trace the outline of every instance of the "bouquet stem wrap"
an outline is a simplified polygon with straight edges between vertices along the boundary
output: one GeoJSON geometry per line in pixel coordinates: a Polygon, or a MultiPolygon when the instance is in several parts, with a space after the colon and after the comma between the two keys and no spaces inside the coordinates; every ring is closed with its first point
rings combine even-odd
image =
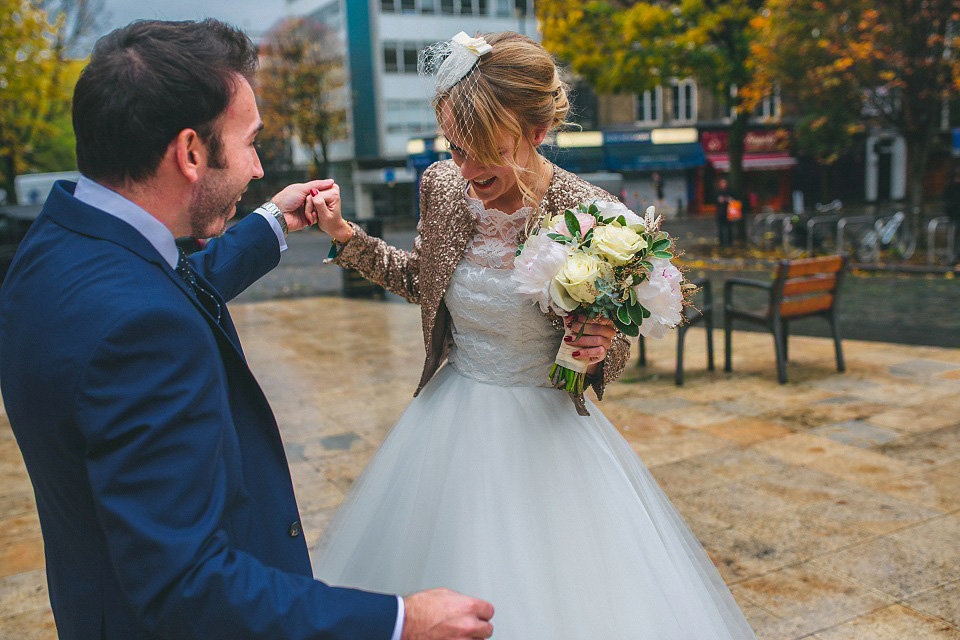
{"type": "MultiPolygon", "coordinates": [[[[577,394],[584,393],[588,363],[575,359],[572,354],[578,349],[564,342],[560,346],[555,361],[549,372],[549,378],[555,387],[577,394]]],[[[573,335],[568,332],[566,335],[573,335]]]]}

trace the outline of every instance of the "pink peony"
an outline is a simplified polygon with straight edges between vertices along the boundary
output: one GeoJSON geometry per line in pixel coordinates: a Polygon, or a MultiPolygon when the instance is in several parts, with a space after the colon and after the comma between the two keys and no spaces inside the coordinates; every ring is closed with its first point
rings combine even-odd
{"type": "Polygon", "coordinates": [[[644,320],[639,329],[641,334],[646,337],[657,338],[663,337],[668,329],[676,326],[681,320],[683,294],[682,289],[683,277],[677,268],[667,259],[654,258],[649,261],[654,265],[646,279],[634,288],[638,301],[651,313],[650,317],[644,320]]]}

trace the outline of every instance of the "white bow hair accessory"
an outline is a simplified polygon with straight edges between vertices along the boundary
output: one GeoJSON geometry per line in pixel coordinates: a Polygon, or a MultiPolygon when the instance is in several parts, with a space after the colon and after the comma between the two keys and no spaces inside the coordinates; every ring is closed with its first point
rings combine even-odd
{"type": "Polygon", "coordinates": [[[492,46],[482,37],[471,37],[461,31],[450,40],[433,45],[421,52],[419,59],[419,70],[422,75],[435,75],[435,88],[438,93],[446,92],[455,85],[468,74],[482,56],[492,51],[492,46]]]}
{"type": "Polygon", "coordinates": [[[492,46],[488,44],[483,37],[470,37],[465,32],[461,31],[452,38],[452,41],[464,47],[479,57],[492,50],[492,46]]]}

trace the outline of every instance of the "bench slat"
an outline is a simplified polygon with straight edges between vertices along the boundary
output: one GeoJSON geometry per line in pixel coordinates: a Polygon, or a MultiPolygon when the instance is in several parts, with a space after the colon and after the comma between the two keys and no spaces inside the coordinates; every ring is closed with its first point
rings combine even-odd
{"type": "Polygon", "coordinates": [[[781,304],[780,313],[781,318],[810,314],[830,309],[833,303],[833,295],[821,295],[811,297],[787,300],[781,304]]]}

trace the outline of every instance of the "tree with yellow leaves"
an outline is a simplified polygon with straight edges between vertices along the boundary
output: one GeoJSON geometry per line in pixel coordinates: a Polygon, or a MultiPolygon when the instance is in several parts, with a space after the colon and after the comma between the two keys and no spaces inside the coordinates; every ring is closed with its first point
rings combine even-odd
{"type": "Polygon", "coordinates": [[[730,160],[729,184],[731,192],[742,198],[742,167],[743,145],[750,113],[742,92],[732,89],[750,86],[752,70],[748,63],[753,32],[749,25],[762,8],[763,0],[662,0],[650,2],[631,0],[538,0],[536,5],[545,47],[570,63],[574,71],[588,80],[599,90],[620,93],[635,93],[651,89],[673,78],[692,76],[737,111],[729,132],[728,145],[730,160]]]}
{"type": "Polygon", "coordinates": [[[265,127],[262,148],[265,162],[275,166],[286,161],[292,142],[297,141],[312,153],[314,175],[328,175],[328,151],[330,142],[342,137],[346,132],[345,83],[342,48],[334,31],[315,19],[303,17],[286,20],[268,33],[261,48],[261,100],[265,127]]]}
{"type": "Polygon", "coordinates": [[[778,81],[788,95],[792,95],[808,119],[800,124],[821,147],[820,161],[829,162],[834,152],[849,144],[850,136],[864,120],[900,134],[906,140],[908,197],[917,227],[923,200],[923,178],[932,146],[936,143],[945,101],[958,94],[958,30],[960,26],[960,0],[882,0],[769,0],[766,10],[752,23],[756,33],[752,51],[755,64],[755,89],[761,93],[778,81]]]}
{"type": "Polygon", "coordinates": [[[51,22],[37,0],[0,0],[0,102],[0,175],[8,197],[15,202],[14,177],[30,167],[38,141],[54,132],[50,122],[63,112],[69,98],[55,80],[60,62],[55,47],[59,21],[51,22]]]}

